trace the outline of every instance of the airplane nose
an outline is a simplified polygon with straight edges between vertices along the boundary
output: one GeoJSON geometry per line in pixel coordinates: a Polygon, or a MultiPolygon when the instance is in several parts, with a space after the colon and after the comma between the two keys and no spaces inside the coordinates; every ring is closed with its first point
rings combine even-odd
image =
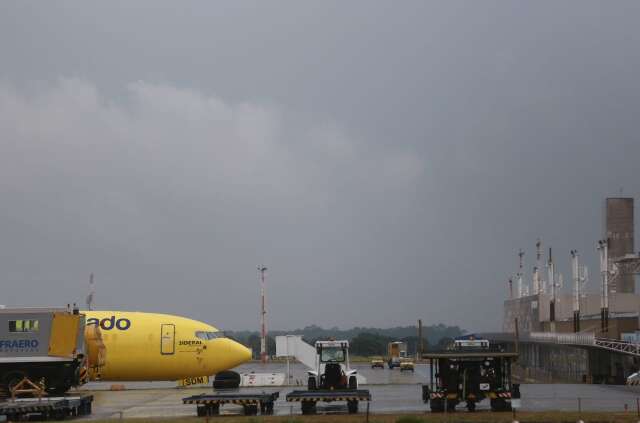
{"type": "Polygon", "coordinates": [[[233,341],[232,349],[237,357],[238,361],[237,365],[244,363],[252,359],[252,351],[243,345],[237,342],[233,341]]]}
{"type": "Polygon", "coordinates": [[[209,361],[210,365],[214,367],[210,369],[213,374],[223,371],[232,369],[235,367],[248,361],[252,358],[252,351],[243,345],[235,341],[228,338],[214,340],[212,346],[209,350],[211,361],[209,361]]]}

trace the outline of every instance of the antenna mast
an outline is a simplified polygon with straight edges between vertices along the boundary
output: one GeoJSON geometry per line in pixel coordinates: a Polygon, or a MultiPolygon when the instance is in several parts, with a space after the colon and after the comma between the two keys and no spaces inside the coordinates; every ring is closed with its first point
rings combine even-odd
{"type": "Polygon", "coordinates": [[[266,339],[266,318],[265,295],[265,273],[268,269],[263,265],[258,266],[258,271],[260,272],[261,292],[261,348],[260,355],[262,364],[265,364],[267,360],[266,339]]]}

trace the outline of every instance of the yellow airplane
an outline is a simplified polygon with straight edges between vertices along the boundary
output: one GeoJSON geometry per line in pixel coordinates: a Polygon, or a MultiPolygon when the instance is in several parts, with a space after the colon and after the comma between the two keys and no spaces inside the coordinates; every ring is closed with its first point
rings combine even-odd
{"type": "Polygon", "coordinates": [[[84,311],[87,326],[95,325],[100,328],[101,336],[106,352],[106,360],[96,376],[101,380],[118,381],[158,381],[175,380],[219,374],[251,359],[251,350],[228,338],[213,326],[194,320],[173,315],[138,312],[112,311],[84,311]]]}

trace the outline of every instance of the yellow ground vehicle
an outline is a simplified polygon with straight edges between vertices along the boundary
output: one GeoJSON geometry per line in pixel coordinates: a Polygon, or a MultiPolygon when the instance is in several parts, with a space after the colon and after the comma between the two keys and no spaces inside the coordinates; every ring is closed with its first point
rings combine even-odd
{"type": "Polygon", "coordinates": [[[371,361],[371,368],[375,368],[379,367],[380,368],[384,368],[384,361],[382,357],[373,357],[371,361]]]}
{"type": "Polygon", "coordinates": [[[414,362],[411,360],[407,358],[408,359],[402,359],[400,362],[400,371],[409,371],[413,372],[415,369],[414,362]]]}

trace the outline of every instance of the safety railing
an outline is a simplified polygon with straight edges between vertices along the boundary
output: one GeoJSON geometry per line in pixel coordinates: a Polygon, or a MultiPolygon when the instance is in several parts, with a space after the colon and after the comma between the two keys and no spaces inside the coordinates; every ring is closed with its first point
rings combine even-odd
{"type": "Polygon", "coordinates": [[[594,333],[559,333],[537,332],[532,332],[528,334],[529,340],[534,341],[560,344],[573,345],[596,346],[596,339],[594,333]]]}

